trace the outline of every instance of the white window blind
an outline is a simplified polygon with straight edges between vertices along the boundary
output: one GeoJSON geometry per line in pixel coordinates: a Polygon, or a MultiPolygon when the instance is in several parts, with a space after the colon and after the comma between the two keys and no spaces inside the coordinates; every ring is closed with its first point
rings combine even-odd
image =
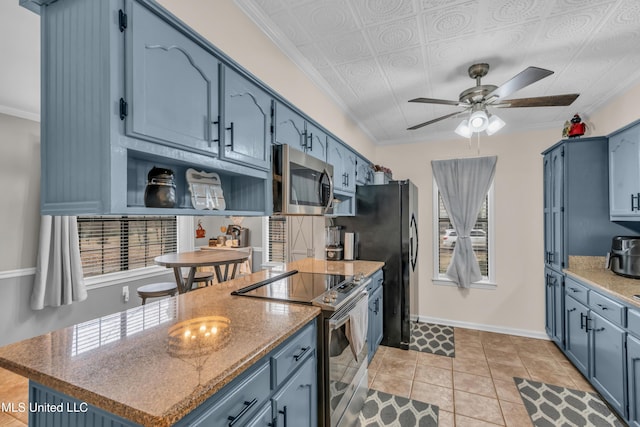
{"type": "Polygon", "coordinates": [[[287,226],[286,217],[269,217],[268,224],[268,258],[267,262],[286,262],[287,257],[286,240],[286,232],[287,226]]]}
{"type": "Polygon", "coordinates": [[[80,244],[80,252],[85,277],[95,276],[146,267],[153,266],[155,257],[166,253],[177,251],[176,216],[82,216],[77,218],[80,244]]]}

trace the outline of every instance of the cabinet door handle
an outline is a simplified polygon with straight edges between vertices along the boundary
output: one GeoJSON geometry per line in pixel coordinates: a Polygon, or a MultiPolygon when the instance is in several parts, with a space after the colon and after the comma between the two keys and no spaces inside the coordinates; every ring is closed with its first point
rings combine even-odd
{"type": "Polygon", "coordinates": [[[234,123],[232,122],[230,122],[230,126],[226,128],[226,130],[230,131],[230,144],[225,144],[226,147],[230,149],[230,151],[233,151],[234,147],[234,123]]]}
{"type": "Polygon", "coordinates": [[[600,309],[604,311],[604,310],[608,310],[608,307],[601,304],[596,304],[600,309]]]}
{"type": "Polygon", "coordinates": [[[252,407],[258,402],[257,398],[252,399],[254,400],[248,401],[244,401],[244,408],[235,416],[228,416],[228,420],[230,421],[228,425],[229,427],[233,427],[240,418],[244,416],[250,409],[252,407]]]}
{"type": "Polygon", "coordinates": [[[308,137],[309,139],[309,143],[306,147],[309,151],[313,151],[313,136],[312,132],[310,132],[308,137]]]}
{"type": "Polygon", "coordinates": [[[605,330],[605,327],[600,327],[602,328],[594,329],[594,332],[601,332],[605,330]]]}
{"type": "Polygon", "coordinates": [[[637,193],[637,195],[631,194],[631,211],[640,210],[640,193],[637,193]]]}
{"type": "Polygon", "coordinates": [[[577,310],[576,309],[575,307],[570,309],[569,308],[568,312],[572,312],[577,310]]]}
{"type": "Polygon", "coordinates": [[[575,288],[570,287],[569,290],[573,293],[577,293],[581,291],[575,288]]]}
{"type": "Polygon", "coordinates": [[[585,327],[585,320],[586,316],[581,311],[580,316],[580,329],[584,329],[585,327]]]}
{"type": "Polygon", "coordinates": [[[282,410],[279,411],[279,413],[283,415],[283,421],[284,419],[283,427],[287,427],[287,408],[285,405],[282,410]]]}
{"type": "Polygon", "coordinates": [[[308,346],[301,349],[300,353],[293,355],[293,357],[296,362],[304,356],[311,348],[312,347],[308,346]]]}
{"type": "Polygon", "coordinates": [[[587,333],[591,330],[589,327],[589,322],[593,320],[587,316],[589,315],[585,315],[585,332],[587,333]]]}
{"type": "Polygon", "coordinates": [[[216,124],[216,132],[213,134],[218,137],[212,140],[215,142],[219,142],[219,121],[220,119],[218,115],[218,119],[216,121],[212,122],[215,126],[216,124]]]}

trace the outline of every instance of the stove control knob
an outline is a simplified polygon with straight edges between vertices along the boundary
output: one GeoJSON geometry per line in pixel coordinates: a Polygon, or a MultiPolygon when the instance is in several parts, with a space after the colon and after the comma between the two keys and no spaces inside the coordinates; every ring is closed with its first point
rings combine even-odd
{"type": "Polygon", "coordinates": [[[330,297],[334,300],[336,300],[338,296],[338,293],[335,291],[331,291],[330,293],[330,297]]]}

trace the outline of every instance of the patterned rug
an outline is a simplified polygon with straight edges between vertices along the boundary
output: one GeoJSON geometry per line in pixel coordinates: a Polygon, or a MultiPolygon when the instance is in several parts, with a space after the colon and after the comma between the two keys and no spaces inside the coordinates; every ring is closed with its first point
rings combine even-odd
{"type": "Polygon", "coordinates": [[[535,427],[578,426],[609,427],[621,427],[624,426],[604,403],[597,394],[562,387],[520,378],[514,378],[515,382],[528,413],[535,427]]]}
{"type": "Polygon", "coordinates": [[[356,427],[377,427],[381,426],[404,427],[437,427],[438,423],[438,414],[439,410],[437,406],[397,396],[371,389],[369,389],[367,398],[358,420],[356,427]]]}
{"type": "Polygon", "coordinates": [[[412,324],[412,335],[409,349],[412,350],[452,357],[455,357],[454,329],[453,327],[429,323],[419,323],[417,322],[412,324]]]}

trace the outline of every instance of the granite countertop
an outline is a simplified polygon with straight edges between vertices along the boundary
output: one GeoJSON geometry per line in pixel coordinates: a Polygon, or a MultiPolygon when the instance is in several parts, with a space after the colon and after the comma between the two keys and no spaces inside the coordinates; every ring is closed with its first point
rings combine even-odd
{"type": "Polygon", "coordinates": [[[605,268],[605,257],[569,256],[569,268],[564,270],[568,275],[583,281],[592,286],[633,306],[640,307],[640,300],[633,298],[633,294],[640,294],[640,279],[627,278],[614,273],[610,270],[605,268]]]}
{"type": "Polygon", "coordinates": [[[287,269],[296,269],[301,272],[351,275],[355,275],[361,273],[366,277],[371,275],[384,266],[384,262],[358,260],[352,261],[330,261],[311,258],[306,258],[298,261],[291,262],[287,264],[287,269]]]}
{"type": "MultiPolygon", "coordinates": [[[[59,330],[0,348],[0,366],[47,386],[137,423],[150,426],[170,426],[185,416],[319,314],[321,310],[311,306],[276,302],[230,295],[234,291],[270,277],[268,271],[260,271],[231,281],[162,300],[152,300],[145,305],[124,312],[59,330]],[[194,344],[202,341],[188,342],[186,337],[197,335],[203,324],[217,339],[207,344],[194,344]]],[[[297,270],[304,272],[353,275],[360,273],[369,276],[382,267],[385,263],[362,261],[329,261],[313,259],[305,259],[281,265],[283,271],[297,270]]]]}
{"type": "Polygon", "coordinates": [[[267,271],[262,271],[227,282],[170,298],[150,301],[145,305],[124,312],[59,330],[0,348],[0,366],[112,413],[146,426],[169,426],[181,419],[232,380],[320,314],[320,309],[311,306],[281,303],[229,295],[232,291],[267,278],[267,271]],[[204,323],[215,340],[205,342],[198,333],[204,323]],[[199,335],[196,341],[188,342],[186,336],[199,335]]]}

